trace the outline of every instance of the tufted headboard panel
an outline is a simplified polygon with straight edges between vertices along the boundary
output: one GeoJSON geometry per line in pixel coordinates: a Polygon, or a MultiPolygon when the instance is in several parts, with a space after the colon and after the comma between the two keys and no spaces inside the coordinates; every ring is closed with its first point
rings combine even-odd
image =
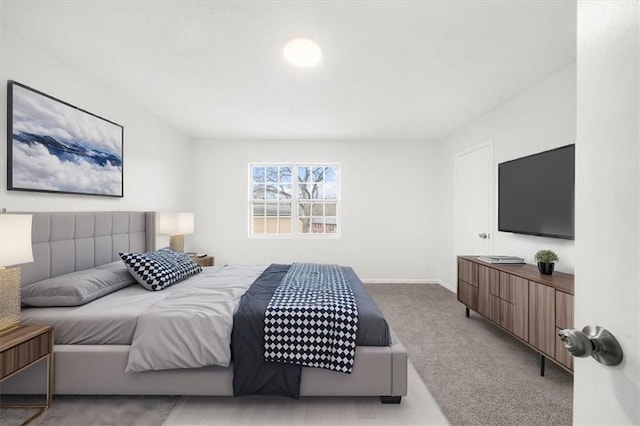
{"type": "Polygon", "coordinates": [[[155,250],[155,212],[133,212],[121,211],[119,212],[29,212],[33,215],[32,226],[32,245],[34,262],[21,265],[23,285],[69,273],[90,268],[119,260],[118,252],[141,252],[155,250]]]}

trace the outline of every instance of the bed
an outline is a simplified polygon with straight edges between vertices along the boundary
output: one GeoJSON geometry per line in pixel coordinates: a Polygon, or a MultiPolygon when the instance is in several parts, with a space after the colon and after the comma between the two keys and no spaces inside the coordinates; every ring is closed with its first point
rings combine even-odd
{"type": "MultiPolygon", "coordinates": [[[[54,394],[137,395],[203,395],[234,396],[234,366],[206,366],[195,368],[172,368],[148,371],[128,372],[134,331],[142,322],[132,308],[139,305],[155,306],[156,293],[170,294],[178,288],[177,284],[160,292],[148,292],[135,284],[75,308],[28,308],[23,310],[23,324],[54,323],[54,394]],[[108,312],[110,315],[96,316],[96,312],[108,312]]],[[[33,212],[33,246],[34,262],[22,266],[23,286],[96,268],[109,268],[111,264],[120,262],[120,252],[148,252],[156,249],[155,212],[65,212],[59,213],[33,212]]],[[[398,403],[407,392],[407,353],[395,334],[389,329],[387,345],[381,346],[357,345],[351,374],[318,368],[302,367],[299,382],[299,396],[380,396],[383,402],[398,403]]],[[[215,280],[222,282],[239,279],[253,281],[264,273],[268,265],[208,267],[192,281],[215,280]]],[[[37,366],[3,382],[2,393],[23,394],[43,393],[45,364],[37,366]]],[[[350,268],[344,268],[351,281],[360,282],[350,268]]]]}

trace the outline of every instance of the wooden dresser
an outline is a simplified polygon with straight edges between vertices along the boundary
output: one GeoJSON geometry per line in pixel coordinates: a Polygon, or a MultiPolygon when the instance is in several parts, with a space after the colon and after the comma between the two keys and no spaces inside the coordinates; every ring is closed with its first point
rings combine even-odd
{"type": "Polygon", "coordinates": [[[476,256],[458,256],[458,300],[466,305],[467,317],[470,309],[485,317],[541,354],[540,374],[544,376],[544,363],[548,358],[570,372],[573,368],[573,358],[564,348],[558,336],[560,329],[573,328],[574,320],[574,275],[556,272],[552,275],[541,275],[536,266],[528,264],[520,265],[491,264],[478,260],[476,256]]]}

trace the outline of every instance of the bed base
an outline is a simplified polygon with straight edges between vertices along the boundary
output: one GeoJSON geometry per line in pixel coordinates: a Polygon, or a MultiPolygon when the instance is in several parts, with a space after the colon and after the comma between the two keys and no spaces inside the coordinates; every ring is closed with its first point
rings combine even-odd
{"type": "MultiPolygon", "coordinates": [[[[125,373],[130,346],[126,345],[54,345],[54,395],[188,395],[233,396],[232,382],[233,374],[231,367],[207,367],[195,369],[181,369],[132,373],[125,373]]],[[[392,333],[393,345],[386,347],[357,347],[353,371],[350,375],[323,369],[303,367],[300,390],[301,396],[380,396],[383,403],[400,403],[401,399],[407,392],[407,353],[400,341],[392,333]]],[[[45,388],[45,364],[41,363],[2,383],[1,394],[42,394],[45,388]]]]}

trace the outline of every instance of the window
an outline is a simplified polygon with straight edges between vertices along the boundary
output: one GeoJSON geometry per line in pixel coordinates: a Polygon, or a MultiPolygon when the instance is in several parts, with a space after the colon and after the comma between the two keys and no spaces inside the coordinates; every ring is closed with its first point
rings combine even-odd
{"type": "Polygon", "coordinates": [[[339,197],[340,191],[339,166],[332,164],[311,164],[307,165],[287,164],[280,165],[251,163],[250,167],[250,236],[277,235],[283,236],[322,235],[337,236],[339,232],[339,197]]]}

